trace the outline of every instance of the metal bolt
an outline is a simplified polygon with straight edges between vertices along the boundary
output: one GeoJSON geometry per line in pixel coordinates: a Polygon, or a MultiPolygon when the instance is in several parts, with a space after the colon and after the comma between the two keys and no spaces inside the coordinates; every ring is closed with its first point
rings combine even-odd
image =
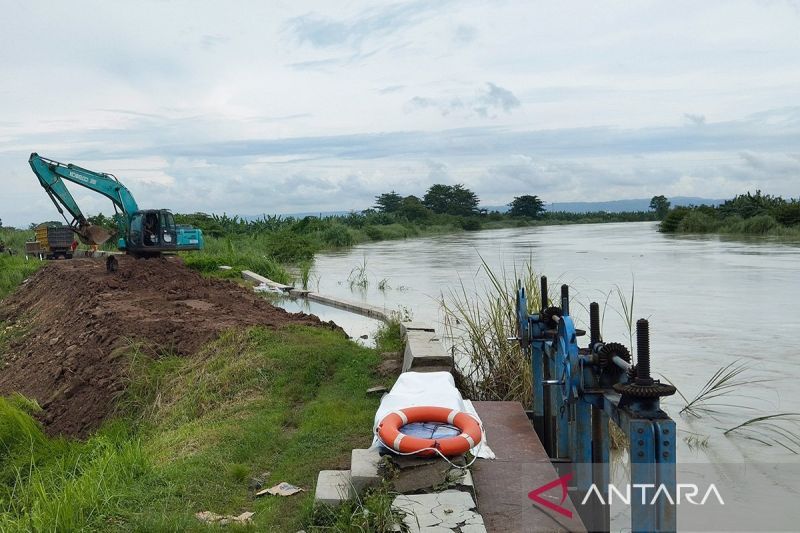
{"type": "Polygon", "coordinates": [[[641,428],[640,427],[637,431],[637,433],[641,434],[643,433],[643,429],[641,428]]]}
{"type": "Polygon", "coordinates": [[[639,446],[643,446],[644,445],[644,441],[643,440],[639,440],[638,443],[639,446]]]}
{"type": "Polygon", "coordinates": [[[596,302],[592,302],[590,305],[590,344],[592,348],[598,343],[600,342],[600,321],[599,304],[596,302]]]}
{"type": "Polygon", "coordinates": [[[541,306],[542,311],[547,308],[549,304],[548,291],[548,284],[546,276],[542,275],[540,278],[540,284],[541,306]]]}
{"type": "Polygon", "coordinates": [[[637,385],[651,385],[653,382],[650,372],[650,356],[649,333],[649,322],[645,319],[639,319],[636,324],[637,340],[637,354],[636,377],[635,381],[637,385]]]}
{"type": "Polygon", "coordinates": [[[639,453],[638,451],[638,456],[641,457],[645,456],[644,455],[644,452],[640,451],[639,453]]]}

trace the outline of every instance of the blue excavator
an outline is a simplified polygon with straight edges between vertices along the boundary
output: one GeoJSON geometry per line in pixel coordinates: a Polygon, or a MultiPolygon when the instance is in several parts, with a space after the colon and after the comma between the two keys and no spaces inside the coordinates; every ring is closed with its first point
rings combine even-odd
{"type": "MultiPolygon", "coordinates": [[[[113,203],[118,230],[116,234],[118,238],[117,247],[122,251],[137,258],[149,258],[172,252],[202,249],[204,244],[202,230],[196,228],[176,225],[173,214],[167,209],[152,209],[140,210],[131,192],[112,174],[94,172],[72,164],[64,164],[32,153],[28,161],[40,183],[70,227],[83,243],[91,245],[101,245],[115,235],[103,227],[91,224],[83,214],[63,181],[68,181],[89,189],[109,198],[113,203]],[[64,208],[72,217],[71,222],[64,213],[64,208]]],[[[116,270],[118,261],[111,255],[106,263],[110,271],[116,270]]]]}

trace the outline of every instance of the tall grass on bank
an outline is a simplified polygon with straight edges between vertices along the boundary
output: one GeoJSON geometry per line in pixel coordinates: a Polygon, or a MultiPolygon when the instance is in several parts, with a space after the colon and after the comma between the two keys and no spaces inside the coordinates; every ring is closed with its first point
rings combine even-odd
{"type": "Polygon", "coordinates": [[[460,385],[467,397],[476,400],[520,400],[528,407],[531,397],[531,364],[522,354],[518,343],[508,340],[509,335],[516,331],[516,280],[521,279],[527,295],[529,313],[539,301],[539,278],[528,262],[519,272],[515,266],[513,273],[494,273],[482,258],[482,269],[487,275],[489,282],[487,286],[470,290],[462,282],[458,288],[442,296],[441,307],[444,313],[446,333],[453,343],[452,347],[458,366],[460,385]]]}
{"type": "MultiPolygon", "coordinates": [[[[204,250],[184,253],[183,258],[185,265],[202,273],[224,277],[240,278],[242,270],[250,270],[280,283],[291,284],[292,277],[276,258],[268,254],[260,245],[259,241],[254,239],[209,239],[204,250]],[[231,266],[231,270],[219,270],[222,265],[231,266]]],[[[311,261],[310,257],[304,261],[311,261]]]]}

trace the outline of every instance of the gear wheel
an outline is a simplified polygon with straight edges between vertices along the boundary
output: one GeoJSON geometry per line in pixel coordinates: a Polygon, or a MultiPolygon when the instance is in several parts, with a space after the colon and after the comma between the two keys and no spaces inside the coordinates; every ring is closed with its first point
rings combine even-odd
{"type": "Polygon", "coordinates": [[[664,396],[670,396],[676,392],[676,388],[668,384],[663,384],[658,381],[654,381],[649,384],[637,384],[636,382],[624,384],[617,383],[613,386],[614,390],[624,395],[639,398],[656,398],[664,396]]]}
{"type": "Polygon", "coordinates": [[[631,356],[629,350],[623,345],[619,343],[611,342],[603,345],[598,352],[598,363],[601,368],[606,368],[613,363],[612,360],[615,355],[629,363],[631,362],[631,356]]]}
{"type": "Polygon", "coordinates": [[[546,324],[549,329],[553,329],[557,327],[557,324],[553,317],[556,316],[560,317],[564,315],[561,307],[552,306],[547,308],[542,311],[542,319],[546,324]]]}

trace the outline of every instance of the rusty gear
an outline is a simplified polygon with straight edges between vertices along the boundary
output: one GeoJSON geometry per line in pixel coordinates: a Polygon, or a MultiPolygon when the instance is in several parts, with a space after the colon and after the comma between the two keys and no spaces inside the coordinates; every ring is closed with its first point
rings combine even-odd
{"type": "Polygon", "coordinates": [[[629,363],[631,362],[631,356],[626,346],[619,343],[611,342],[603,345],[598,352],[598,363],[601,368],[607,368],[608,366],[613,364],[612,360],[615,355],[629,363]]]}

